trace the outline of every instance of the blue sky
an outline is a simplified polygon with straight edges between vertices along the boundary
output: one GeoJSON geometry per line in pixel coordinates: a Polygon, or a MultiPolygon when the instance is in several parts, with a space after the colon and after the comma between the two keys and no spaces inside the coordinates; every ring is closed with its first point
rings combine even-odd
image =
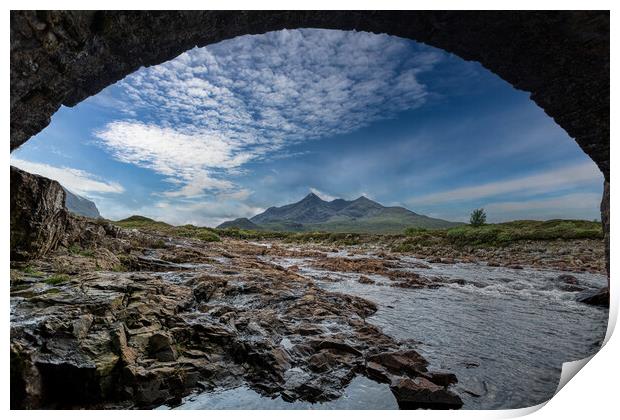
{"type": "Polygon", "coordinates": [[[72,108],[60,108],[49,126],[11,155],[12,165],[56,179],[73,192],[94,200],[104,217],[115,219],[140,214],[176,224],[189,223],[212,226],[235,217],[250,217],[271,206],[295,202],[311,191],[327,199],[338,197],[350,199],[363,195],[387,205],[402,205],[418,213],[464,222],[473,208],[485,207],[489,221],[560,218],[598,219],[603,176],[574,141],[522,92],[516,90],[478,64],[464,61],[443,51],[400,38],[366,33],[305,29],[239,37],[185,53],[167,63],[140,70],[72,108]]]}

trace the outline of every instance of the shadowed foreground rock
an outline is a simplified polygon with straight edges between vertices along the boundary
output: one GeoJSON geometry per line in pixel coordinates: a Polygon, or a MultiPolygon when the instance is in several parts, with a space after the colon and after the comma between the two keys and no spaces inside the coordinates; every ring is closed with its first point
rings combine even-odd
{"type": "Polygon", "coordinates": [[[11,274],[11,408],[79,408],[154,407],[161,404],[178,404],[182,397],[193,391],[247,384],[263,395],[315,402],[337,399],[355,375],[380,376],[382,381],[397,385],[405,379],[425,378],[427,392],[406,393],[407,407],[427,407],[430,397],[436,409],[457,407],[445,394],[457,400],[442,377],[426,371],[427,362],[412,349],[408,349],[364,320],[377,310],[372,302],[356,297],[325,291],[303,275],[261,259],[262,247],[236,241],[210,243],[184,238],[168,237],[117,228],[111,224],[70,215],[63,206],[65,193],[57,182],[12,168],[11,245],[15,254],[11,274]]]}
{"type": "Polygon", "coordinates": [[[11,260],[23,260],[40,256],[54,249],[65,234],[65,230],[69,216],[64,207],[65,193],[61,186],[57,182],[35,175],[30,174],[11,166],[11,260]]]}
{"type": "MultiPolygon", "coordinates": [[[[403,393],[407,407],[456,408],[459,398],[446,389],[449,385],[442,376],[427,372],[427,362],[414,350],[406,348],[364,320],[377,310],[373,303],[360,298],[325,291],[295,272],[249,256],[242,243],[210,245],[201,242],[169,238],[164,249],[131,248],[125,260],[141,255],[158,262],[183,256],[187,262],[181,265],[169,262],[164,272],[155,270],[131,272],[91,271],[79,260],[97,258],[66,254],[61,250],[43,259],[30,262],[29,270],[13,270],[11,301],[11,395],[13,408],[152,407],[165,403],[174,405],[191,391],[235,386],[245,383],[263,395],[315,402],[338,398],[355,375],[366,375],[391,384],[399,391],[402,380],[425,379],[419,387],[428,391],[403,393]],[[73,268],[62,281],[53,281],[46,269],[56,267],[63,261],[73,268]]],[[[116,240],[122,243],[148,243],[150,239],[132,231],[122,231],[116,240]]]]}
{"type": "Polygon", "coordinates": [[[24,261],[44,256],[60,246],[67,247],[72,244],[77,244],[84,247],[91,247],[97,245],[103,248],[113,248],[119,244],[113,240],[119,230],[114,226],[104,221],[99,222],[72,214],[65,207],[66,192],[58,182],[38,175],[31,174],[11,166],[10,181],[11,190],[10,203],[11,219],[10,223],[11,241],[11,261],[24,261]]]}

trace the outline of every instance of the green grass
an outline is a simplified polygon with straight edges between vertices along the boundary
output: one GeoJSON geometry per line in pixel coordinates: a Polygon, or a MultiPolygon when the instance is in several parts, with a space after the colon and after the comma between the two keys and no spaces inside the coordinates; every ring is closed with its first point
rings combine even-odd
{"type": "Polygon", "coordinates": [[[28,265],[21,270],[24,274],[25,274],[37,277],[41,277],[45,274],[40,271],[37,270],[33,267],[29,265],[28,265]]]}
{"type": "Polygon", "coordinates": [[[449,229],[446,233],[446,238],[450,243],[458,245],[480,245],[499,246],[526,240],[533,240],[546,241],[550,240],[603,239],[602,225],[597,222],[578,220],[563,220],[533,221],[523,220],[497,224],[489,224],[478,227],[464,226],[449,229]]]}
{"type": "Polygon", "coordinates": [[[56,274],[51,276],[44,280],[46,284],[55,286],[66,282],[70,280],[69,276],[65,274],[56,274]]]}
{"type": "MultiPolygon", "coordinates": [[[[135,215],[130,217],[113,223],[120,227],[131,229],[136,229],[147,232],[171,236],[184,237],[201,240],[207,242],[214,242],[221,241],[216,229],[205,227],[199,227],[192,225],[175,226],[145,217],[135,215]]],[[[161,248],[165,247],[165,243],[162,239],[149,244],[150,247],[161,248]]]]}
{"type": "Polygon", "coordinates": [[[488,224],[477,227],[465,225],[444,229],[409,227],[396,234],[387,234],[344,232],[327,232],[321,231],[295,232],[260,230],[248,230],[235,228],[219,229],[189,225],[175,226],[140,216],[134,216],[114,223],[121,227],[138,229],[165,235],[186,237],[207,241],[218,241],[222,238],[229,238],[259,241],[264,240],[280,240],[293,243],[323,243],[337,246],[350,245],[380,241],[394,244],[393,251],[408,252],[420,247],[433,245],[491,247],[508,245],[519,241],[532,240],[540,241],[586,239],[603,239],[603,233],[601,223],[582,220],[517,221],[495,224],[488,224]]]}
{"type": "Polygon", "coordinates": [[[134,215],[128,218],[114,222],[113,223],[121,227],[131,229],[151,229],[166,230],[174,228],[173,226],[168,224],[164,222],[156,221],[152,219],[142,216],[134,215]]]}

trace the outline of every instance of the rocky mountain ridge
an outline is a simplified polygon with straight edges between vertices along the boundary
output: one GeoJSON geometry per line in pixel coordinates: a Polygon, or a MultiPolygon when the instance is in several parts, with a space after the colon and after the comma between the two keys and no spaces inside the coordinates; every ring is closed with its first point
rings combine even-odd
{"type": "Polygon", "coordinates": [[[353,200],[345,200],[341,198],[328,201],[322,199],[314,193],[310,193],[300,201],[279,207],[270,207],[265,211],[248,219],[242,218],[222,223],[218,228],[235,228],[252,230],[299,231],[367,232],[372,233],[400,233],[408,227],[433,228],[444,228],[456,226],[460,224],[415,213],[403,207],[394,206],[390,208],[363,196],[353,200]]]}

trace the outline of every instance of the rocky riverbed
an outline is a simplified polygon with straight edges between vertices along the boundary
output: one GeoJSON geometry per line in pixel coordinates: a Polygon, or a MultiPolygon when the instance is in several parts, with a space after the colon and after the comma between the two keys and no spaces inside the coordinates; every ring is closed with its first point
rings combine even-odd
{"type": "MultiPolygon", "coordinates": [[[[176,405],[189,392],[246,385],[262,395],[293,401],[321,402],[336,399],[358,374],[389,384],[402,407],[460,408],[462,400],[447,389],[456,379],[451,373],[428,371],[426,361],[415,349],[384,334],[379,328],[365,321],[377,308],[370,300],[325,290],[303,275],[262,259],[266,248],[234,240],[213,244],[177,238],[159,238],[118,229],[111,248],[60,250],[45,258],[15,265],[11,273],[11,346],[12,404],[17,407],[106,407],[154,407],[161,404],[176,405]]],[[[299,251],[282,249],[282,255],[299,255],[299,251]]]]}
{"type": "MultiPolygon", "coordinates": [[[[411,293],[411,307],[417,306],[416,295],[426,300],[456,286],[486,289],[490,281],[458,273],[458,267],[480,266],[490,270],[497,264],[470,255],[465,258],[392,253],[375,246],[336,247],[322,244],[258,243],[228,239],[211,243],[117,228],[103,222],[91,228],[87,243],[63,247],[41,258],[11,264],[11,403],[14,408],[125,408],[184,407],[200,394],[201,408],[219,407],[209,397],[244,390],[261,399],[306,407],[336,404],[353,391],[372,402],[370,395],[389,395],[399,408],[444,408],[477,407],[470,397],[478,392],[469,384],[462,386],[453,370],[465,371],[436,359],[452,350],[445,347],[441,353],[426,347],[424,341],[438,341],[420,326],[415,334],[405,321],[403,334],[391,330],[389,323],[376,322],[390,310],[390,303],[376,298],[382,290],[398,294],[411,293]]],[[[604,275],[583,280],[580,273],[547,275],[549,290],[563,290],[575,303],[581,294],[592,293],[604,275]]],[[[507,269],[517,273],[530,268],[511,263],[507,269]]],[[[572,251],[558,256],[571,262],[572,251]]],[[[480,364],[474,357],[461,363],[480,364]]],[[[600,326],[594,326],[593,335],[600,335],[600,326]]],[[[363,404],[349,408],[374,408],[363,404]]],[[[398,308],[405,317],[412,315],[398,308]]]]}

